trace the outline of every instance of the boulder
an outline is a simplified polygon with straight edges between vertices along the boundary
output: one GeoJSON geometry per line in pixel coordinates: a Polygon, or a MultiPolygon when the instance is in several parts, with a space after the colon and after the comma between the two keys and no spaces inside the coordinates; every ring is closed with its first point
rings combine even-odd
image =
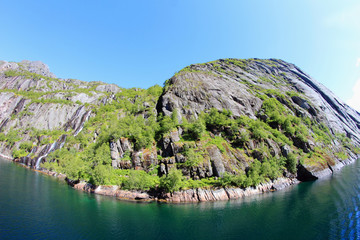
{"type": "Polygon", "coordinates": [[[209,155],[212,166],[214,176],[221,177],[222,177],[225,171],[225,166],[224,168],[223,159],[220,150],[215,146],[211,146],[207,148],[207,151],[209,155]]]}

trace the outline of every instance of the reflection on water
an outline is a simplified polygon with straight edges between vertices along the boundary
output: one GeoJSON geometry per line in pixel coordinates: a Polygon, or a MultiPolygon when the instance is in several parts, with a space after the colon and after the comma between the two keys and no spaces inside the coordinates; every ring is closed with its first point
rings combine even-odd
{"type": "Polygon", "coordinates": [[[119,201],[114,198],[90,194],[72,189],[62,182],[4,161],[0,161],[0,239],[144,239],[278,239],[359,239],[360,220],[359,216],[360,196],[359,182],[360,178],[360,161],[344,168],[341,172],[325,179],[314,182],[303,183],[278,192],[254,196],[239,200],[193,204],[180,204],[176,205],[151,203],[139,203],[119,201]]]}
{"type": "Polygon", "coordinates": [[[333,191],[335,192],[332,196],[332,200],[335,206],[333,217],[330,222],[331,229],[330,234],[335,239],[359,239],[360,235],[360,212],[359,208],[360,204],[360,189],[359,185],[360,179],[360,167],[359,169],[360,164],[357,163],[356,165],[353,165],[351,171],[350,171],[349,167],[345,169],[341,172],[341,176],[338,174],[332,182],[333,191]]]}

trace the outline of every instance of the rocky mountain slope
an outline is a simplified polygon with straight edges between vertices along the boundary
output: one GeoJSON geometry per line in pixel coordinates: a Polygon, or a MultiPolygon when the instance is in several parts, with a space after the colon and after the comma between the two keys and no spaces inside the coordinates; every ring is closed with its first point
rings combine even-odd
{"type": "MultiPolygon", "coordinates": [[[[320,154],[325,159],[324,163],[320,161],[311,162],[311,168],[308,164],[306,169],[311,170],[312,174],[316,176],[320,174],[321,170],[331,171],[331,166],[336,165],[338,157],[332,155],[337,152],[347,152],[343,149],[342,136],[351,139],[357,146],[360,142],[359,127],[360,114],[348,106],[325,87],[313,79],[294,65],[275,59],[265,60],[253,59],[249,60],[223,59],[209,63],[192,65],[182,70],[166,82],[166,89],[159,102],[158,108],[166,115],[170,115],[172,111],[176,110],[180,120],[183,116],[189,119],[192,115],[196,117],[202,112],[214,108],[220,111],[227,109],[232,112],[234,118],[245,116],[268,123],[273,128],[285,131],[285,135],[291,139],[297,150],[302,150],[307,153],[312,152],[318,152],[326,147],[329,151],[320,154]],[[304,125],[307,129],[306,139],[302,140],[286,132],[285,126],[271,117],[264,109],[264,100],[270,98],[275,99],[285,107],[281,111],[277,110],[281,114],[288,114],[302,119],[297,125],[304,125]],[[330,139],[325,140],[321,136],[324,132],[330,139]]],[[[278,154],[280,149],[286,145],[275,141],[276,144],[267,142],[268,147],[278,154]]],[[[246,145],[250,149],[256,149],[259,142],[250,140],[246,145]]]]}
{"type": "Polygon", "coordinates": [[[322,85],[294,65],[277,59],[261,60],[220,59],[209,63],[191,65],[181,70],[165,82],[165,87],[156,86],[146,89],[122,89],[115,85],[98,82],[84,82],[72,79],[57,79],[42,62],[0,62],[0,152],[30,167],[66,174],[72,184],[83,182],[81,186],[90,189],[85,183],[96,185],[113,185],[122,190],[146,190],[149,198],[153,196],[179,201],[218,200],[215,192],[223,191],[219,199],[234,198],[246,195],[247,188],[263,185],[263,189],[281,188],[279,181],[286,185],[295,180],[308,181],[328,174],[358,157],[360,140],[360,114],[348,106],[322,85]]]}

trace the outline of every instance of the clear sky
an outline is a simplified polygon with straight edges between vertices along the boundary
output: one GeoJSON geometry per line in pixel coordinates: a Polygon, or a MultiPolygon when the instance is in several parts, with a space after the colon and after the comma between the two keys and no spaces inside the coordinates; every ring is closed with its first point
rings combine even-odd
{"type": "Polygon", "coordinates": [[[22,0],[0,1],[0,21],[1,25],[0,46],[0,59],[8,61],[39,60],[49,65],[52,72],[62,78],[75,78],[86,81],[103,81],[109,83],[115,83],[122,87],[139,87],[146,88],[156,84],[161,85],[176,72],[187,65],[215,60],[221,58],[279,58],[295,64],[331,90],[342,99],[360,109],[360,0],[303,0],[299,1],[279,0],[256,0],[252,1],[232,0],[187,0],[101,1],[63,0],[59,1],[39,0],[26,1],[22,0]]]}

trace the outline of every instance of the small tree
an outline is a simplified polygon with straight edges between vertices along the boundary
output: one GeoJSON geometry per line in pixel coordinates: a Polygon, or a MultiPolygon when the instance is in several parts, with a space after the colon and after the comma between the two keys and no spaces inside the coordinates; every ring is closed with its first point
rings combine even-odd
{"type": "Polygon", "coordinates": [[[189,133],[192,137],[192,138],[196,140],[200,138],[205,131],[206,129],[206,127],[204,123],[201,119],[197,119],[194,123],[190,124],[189,129],[188,128],[189,133]]]}
{"type": "Polygon", "coordinates": [[[296,171],[297,160],[295,156],[296,155],[289,153],[291,154],[288,154],[286,161],[286,167],[291,173],[295,173],[296,171]]]}
{"type": "Polygon", "coordinates": [[[184,150],[185,150],[184,155],[185,155],[187,159],[185,163],[186,166],[189,167],[193,167],[198,166],[203,159],[201,153],[195,152],[196,151],[192,148],[187,147],[187,145],[185,145],[184,150]]]}
{"type": "Polygon", "coordinates": [[[176,169],[171,169],[167,175],[160,178],[160,187],[164,189],[167,192],[173,192],[178,190],[182,187],[183,183],[182,180],[183,176],[181,171],[176,169]]]}
{"type": "Polygon", "coordinates": [[[179,124],[178,117],[178,113],[177,109],[174,109],[171,115],[171,119],[173,123],[173,124],[175,127],[179,124]]]}

